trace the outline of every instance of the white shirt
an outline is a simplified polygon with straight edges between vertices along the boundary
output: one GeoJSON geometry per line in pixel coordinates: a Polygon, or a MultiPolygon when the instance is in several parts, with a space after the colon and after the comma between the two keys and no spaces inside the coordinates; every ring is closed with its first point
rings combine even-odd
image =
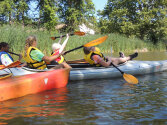
{"type": "Polygon", "coordinates": [[[2,54],[1,56],[1,60],[2,64],[6,66],[12,63],[13,63],[13,62],[7,54],[2,54]]]}

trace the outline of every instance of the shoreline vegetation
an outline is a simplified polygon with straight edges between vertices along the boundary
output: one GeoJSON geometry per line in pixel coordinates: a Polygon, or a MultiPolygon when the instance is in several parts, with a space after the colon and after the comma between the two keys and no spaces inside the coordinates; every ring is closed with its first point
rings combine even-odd
{"type": "MultiPolygon", "coordinates": [[[[130,52],[140,52],[159,51],[166,51],[166,46],[164,42],[159,41],[155,46],[152,42],[148,41],[143,41],[134,37],[126,38],[128,37],[119,34],[111,33],[109,34],[99,34],[91,35],[87,34],[84,36],[70,36],[70,38],[67,44],[66,49],[67,50],[69,50],[82,45],[86,43],[106,35],[108,36],[108,39],[103,43],[98,45],[103,52],[106,53],[110,53],[112,48],[113,53],[121,51],[129,53],[130,52]]],[[[0,27],[0,35],[1,33],[0,42],[2,42],[3,41],[9,43],[12,52],[19,53],[23,52],[26,38],[30,35],[35,35],[39,41],[38,48],[45,53],[45,54],[50,55],[51,51],[51,46],[54,42],[58,42],[59,40],[60,39],[53,40],[52,41],[50,37],[62,35],[66,34],[64,33],[60,34],[58,30],[53,31],[51,32],[44,30],[40,29],[36,29],[29,27],[24,27],[17,25],[13,26],[9,25],[4,25],[0,27]]],[[[83,51],[80,49],[70,53],[74,54],[78,54],[78,53],[83,51]]],[[[62,41],[65,39],[64,37],[62,41]]]]}

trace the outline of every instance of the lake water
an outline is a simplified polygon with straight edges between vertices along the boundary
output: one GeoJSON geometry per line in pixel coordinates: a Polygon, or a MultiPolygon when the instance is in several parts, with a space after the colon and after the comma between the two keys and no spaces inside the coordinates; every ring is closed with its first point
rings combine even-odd
{"type": "MultiPolygon", "coordinates": [[[[29,95],[19,98],[11,100],[0,102],[0,124],[23,125],[45,125],[43,124],[54,125],[117,125],[127,124],[128,125],[145,124],[149,125],[153,124],[158,125],[162,125],[167,124],[167,72],[163,72],[140,76],[136,76],[139,81],[139,85],[130,85],[126,83],[123,78],[108,79],[94,80],[90,80],[70,82],[67,87],[39,93],[37,94],[29,95]]],[[[135,60],[163,60],[167,59],[167,52],[151,52],[149,53],[140,53],[138,58],[135,60]]]]}

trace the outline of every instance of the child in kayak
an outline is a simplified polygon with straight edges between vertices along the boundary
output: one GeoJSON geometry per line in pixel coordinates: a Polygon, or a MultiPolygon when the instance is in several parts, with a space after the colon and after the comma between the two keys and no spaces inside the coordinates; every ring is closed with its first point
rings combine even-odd
{"type": "MultiPolygon", "coordinates": [[[[66,38],[62,45],[60,45],[60,43],[62,39],[62,37],[60,37],[60,39],[58,43],[53,43],[52,46],[52,52],[53,50],[52,55],[52,56],[57,55],[60,53],[63,53],[63,51],[67,43],[69,38],[69,34],[66,34],[66,38]]],[[[63,63],[64,64],[69,66],[67,67],[72,67],[70,66],[65,62],[65,59],[62,55],[60,56],[51,62],[51,64],[59,64],[63,63]]]]}
{"type": "MultiPolygon", "coordinates": [[[[3,65],[7,66],[8,65],[14,62],[14,61],[10,54],[9,53],[9,44],[5,42],[1,42],[0,45],[0,64],[3,65]]],[[[19,62],[22,58],[22,55],[21,54],[17,54],[19,55],[19,62]]]]}
{"type": "Polygon", "coordinates": [[[99,51],[100,50],[96,51],[97,49],[98,48],[93,46],[91,47],[84,47],[84,49],[83,50],[85,55],[84,56],[85,61],[92,65],[98,66],[109,67],[111,64],[112,63],[115,65],[117,65],[125,62],[129,60],[131,60],[139,55],[138,54],[137,52],[133,54],[126,57],[122,52],[118,53],[120,54],[120,57],[119,58],[111,57],[106,57],[99,51]]]}

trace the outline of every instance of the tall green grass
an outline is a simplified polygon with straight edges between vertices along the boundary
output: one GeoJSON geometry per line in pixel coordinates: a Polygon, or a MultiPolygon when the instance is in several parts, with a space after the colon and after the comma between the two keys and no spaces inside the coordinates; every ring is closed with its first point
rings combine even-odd
{"type": "MultiPolygon", "coordinates": [[[[147,48],[147,50],[152,51],[162,51],[166,49],[164,43],[160,42],[156,46],[151,43],[152,42],[144,41],[140,40],[136,38],[128,38],[122,35],[116,34],[97,34],[95,35],[75,36],[70,36],[70,38],[67,44],[66,49],[67,50],[69,50],[82,45],[86,44],[86,43],[106,35],[108,36],[108,39],[104,42],[98,45],[99,48],[100,46],[101,51],[106,53],[111,51],[111,46],[113,50],[115,52],[123,51],[124,52],[130,52],[134,51],[141,50],[144,48],[147,48]]],[[[0,35],[1,33],[0,42],[2,42],[3,41],[9,43],[11,48],[13,52],[18,53],[20,53],[24,51],[24,47],[26,38],[30,35],[35,35],[37,38],[38,44],[38,48],[46,54],[48,54],[48,56],[51,52],[51,46],[54,42],[58,42],[58,39],[54,41],[49,38],[52,36],[57,36],[61,35],[56,30],[55,32],[43,31],[29,27],[24,27],[24,28],[18,25],[16,26],[15,26],[4,25],[0,27],[0,35]]],[[[72,52],[71,54],[80,54],[82,53],[82,49],[72,52]]],[[[65,38],[63,38],[62,42],[63,42],[65,38]]]]}

